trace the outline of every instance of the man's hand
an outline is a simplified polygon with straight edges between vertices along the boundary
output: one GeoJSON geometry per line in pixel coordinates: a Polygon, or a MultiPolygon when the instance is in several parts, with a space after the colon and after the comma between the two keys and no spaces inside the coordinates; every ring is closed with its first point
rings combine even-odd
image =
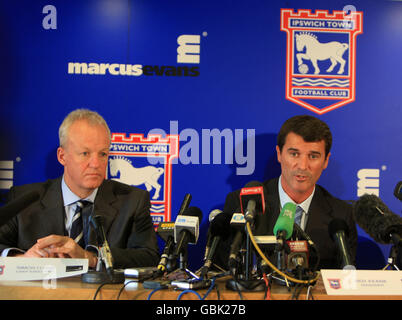
{"type": "Polygon", "coordinates": [[[66,236],[54,235],[50,235],[40,239],[38,239],[36,244],[23,255],[26,257],[45,257],[49,258],[53,257],[66,258],[72,258],[89,259],[89,267],[95,267],[97,263],[97,259],[95,255],[85,250],[81,247],[72,239],[66,236]]]}
{"type": "Polygon", "coordinates": [[[50,235],[48,236],[37,240],[37,244],[39,249],[48,251],[49,252],[57,257],[64,258],[85,258],[85,250],[78,245],[74,240],[66,236],[54,235],[50,235]]]}
{"type": "Polygon", "coordinates": [[[39,258],[52,258],[56,257],[56,255],[50,252],[49,249],[50,248],[46,248],[40,247],[39,243],[36,243],[36,244],[23,254],[18,254],[20,253],[13,255],[16,257],[23,257],[34,258],[32,257],[39,258]]]}

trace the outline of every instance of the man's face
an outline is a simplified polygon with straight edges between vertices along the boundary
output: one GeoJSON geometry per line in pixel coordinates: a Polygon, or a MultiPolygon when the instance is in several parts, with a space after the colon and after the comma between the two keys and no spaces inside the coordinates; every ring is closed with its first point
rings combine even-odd
{"type": "Polygon", "coordinates": [[[278,161],[281,165],[282,173],[282,178],[281,182],[284,190],[295,202],[300,203],[309,197],[313,190],[316,183],[321,175],[322,171],[327,167],[330,154],[325,158],[325,144],[324,140],[317,142],[307,142],[300,136],[292,132],[287,135],[286,140],[281,152],[278,146],[276,148],[278,161]]]}
{"type": "Polygon", "coordinates": [[[103,125],[91,125],[85,120],[77,120],[69,127],[67,141],[65,147],[59,147],[57,151],[58,160],[64,167],[64,179],[71,191],[82,198],[84,198],[91,194],[93,190],[100,186],[105,178],[108,159],[110,142],[107,130],[103,125]]]}

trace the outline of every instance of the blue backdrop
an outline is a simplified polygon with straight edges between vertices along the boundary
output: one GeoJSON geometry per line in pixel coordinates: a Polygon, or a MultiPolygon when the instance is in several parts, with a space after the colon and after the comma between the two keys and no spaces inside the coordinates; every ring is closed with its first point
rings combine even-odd
{"type": "MultiPolygon", "coordinates": [[[[166,219],[174,220],[186,192],[192,195],[191,205],[199,207],[204,213],[198,245],[190,247],[190,267],[198,268],[203,254],[209,211],[222,208],[226,194],[252,180],[262,181],[280,174],[275,152],[277,131],[286,119],[297,114],[312,114],[327,122],[333,132],[334,140],[330,163],[318,182],[337,197],[354,201],[364,192],[377,194],[397,214],[401,214],[401,203],[392,196],[396,183],[402,179],[401,157],[402,79],[402,3],[397,1],[373,0],[356,0],[350,6],[343,1],[259,1],[99,0],[72,1],[8,0],[0,3],[0,65],[0,190],[4,193],[12,186],[58,177],[63,171],[56,158],[58,127],[66,114],[77,107],[97,110],[107,121],[113,133],[121,133],[113,142],[111,159],[119,159],[141,170],[142,181],[132,182],[152,193],[154,223],[166,219]],[[314,73],[312,46],[299,50],[295,39],[302,34],[310,34],[321,44],[331,41],[348,44],[340,56],[345,62],[345,72],[339,74],[341,58],[329,55],[330,49],[322,47],[323,58],[317,62],[320,72],[314,73]],[[304,90],[303,105],[294,100],[292,86],[304,90]],[[285,23],[282,9],[291,9],[288,33],[281,28],[285,23]],[[146,173],[147,166],[160,170],[159,174],[146,173]],[[332,96],[345,91],[349,98],[332,96]],[[337,63],[333,71],[327,70],[333,60],[337,63]],[[298,65],[297,54],[306,54],[298,65]],[[294,79],[304,81],[303,85],[297,84],[294,79]],[[349,14],[340,18],[344,9],[349,14]]],[[[358,268],[384,268],[391,246],[377,244],[359,228],[358,268]]],[[[109,178],[121,179],[131,174],[121,166],[116,173],[109,168],[109,178]]]]}

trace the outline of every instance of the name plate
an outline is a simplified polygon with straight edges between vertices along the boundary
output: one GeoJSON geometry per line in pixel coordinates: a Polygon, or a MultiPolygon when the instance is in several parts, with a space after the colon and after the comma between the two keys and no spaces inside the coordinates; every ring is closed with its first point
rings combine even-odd
{"type": "Polygon", "coordinates": [[[29,281],[30,280],[37,280],[54,279],[73,276],[82,274],[88,272],[88,259],[53,258],[34,258],[12,257],[0,258],[0,281],[21,280],[29,281]]]}
{"type": "Polygon", "coordinates": [[[342,270],[322,269],[321,272],[325,288],[328,295],[402,295],[402,271],[386,270],[342,270]]]}

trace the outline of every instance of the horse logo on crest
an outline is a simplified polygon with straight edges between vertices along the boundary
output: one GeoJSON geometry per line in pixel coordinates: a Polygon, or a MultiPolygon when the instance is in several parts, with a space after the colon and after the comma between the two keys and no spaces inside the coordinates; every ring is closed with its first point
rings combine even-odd
{"type": "Polygon", "coordinates": [[[132,186],[143,187],[150,193],[151,199],[151,214],[154,224],[157,225],[161,222],[171,220],[171,192],[172,170],[172,160],[178,156],[179,146],[179,135],[167,135],[164,139],[159,135],[150,135],[146,138],[141,134],[131,134],[127,137],[124,133],[113,133],[110,151],[108,176],[109,178],[132,186]]]}
{"type": "Polygon", "coordinates": [[[362,12],[353,11],[348,15],[343,11],[336,11],[331,15],[328,11],[318,10],[313,14],[308,10],[300,10],[294,14],[293,9],[281,9],[281,31],[287,32],[286,94],[287,99],[300,105],[318,114],[323,114],[349,103],[355,101],[355,76],[356,36],[362,32],[362,12]]]}
{"type": "Polygon", "coordinates": [[[140,168],[134,167],[131,160],[125,157],[118,157],[118,156],[109,160],[110,166],[110,176],[117,176],[120,171],[120,178],[111,178],[114,180],[127,184],[135,186],[139,186],[144,184],[148,192],[151,192],[152,189],[155,189],[154,196],[153,194],[152,199],[158,199],[160,196],[160,192],[161,186],[158,182],[159,177],[163,174],[164,170],[163,168],[152,166],[148,166],[140,168]]]}

